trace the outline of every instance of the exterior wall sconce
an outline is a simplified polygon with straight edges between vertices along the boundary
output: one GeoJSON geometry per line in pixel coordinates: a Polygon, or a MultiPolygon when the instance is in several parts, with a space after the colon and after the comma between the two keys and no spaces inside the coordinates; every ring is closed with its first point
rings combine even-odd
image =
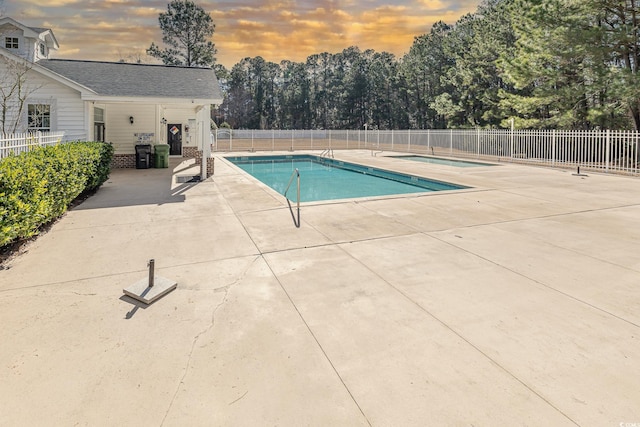
{"type": "Polygon", "coordinates": [[[133,124],[134,122],[134,117],[132,116],[129,117],[130,124],[133,124]]]}
{"type": "Polygon", "coordinates": [[[166,125],[167,123],[166,117],[165,119],[164,116],[161,120],[161,124],[166,125]]]}

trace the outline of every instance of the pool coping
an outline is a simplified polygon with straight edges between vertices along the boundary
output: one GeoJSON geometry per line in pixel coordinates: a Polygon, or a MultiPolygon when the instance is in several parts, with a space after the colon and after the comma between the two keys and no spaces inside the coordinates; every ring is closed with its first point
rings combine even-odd
{"type": "MultiPolygon", "coordinates": [[[[398,158],[419,157],[423,158],[432,159],[445,160],[457,163],[465,163],[475,165],[478,167],[489,166],[501,166],[501,163],[494,163],[482,161],[478,161],[447,157],[443,156],[437,156],[421,154],[405,154],[403,155],[387,155],[384,157],[394,158],[398,158]]],[[[435,163],[432,163],[443,166],[457,167],[458,166],[435,163]]]]}

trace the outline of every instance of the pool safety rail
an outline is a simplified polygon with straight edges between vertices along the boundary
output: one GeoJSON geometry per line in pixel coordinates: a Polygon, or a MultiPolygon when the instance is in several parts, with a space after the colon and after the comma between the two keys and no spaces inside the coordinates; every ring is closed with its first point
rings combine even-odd
{"type": "Polygon", "coordinates": [[[292,173],[285,191],[284,192],[284,196],[287,201],[294,223],[297,228],[301,227],[300,226],[300,174],[298,168],[294,168],[296,169],[292,173]],[[290,199],[286,196],[289,190],[294,179],[296,177],[297,197],[296,201],[297,203],[297,220],[293,213],[290,199]]]}
{"type": "Polygon", "coordinates": [[[329,148],[327,149],[325,149],[320,155],[320,157],[326,157],[335,158],[333,151],[333,149],[329,148]]]}

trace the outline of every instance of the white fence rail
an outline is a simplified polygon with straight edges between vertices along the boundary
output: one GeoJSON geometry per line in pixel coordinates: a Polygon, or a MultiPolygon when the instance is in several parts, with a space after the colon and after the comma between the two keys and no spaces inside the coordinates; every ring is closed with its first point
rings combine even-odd
{"type": "Polygon", "coordinates": [[[626,174],[639,174],[639,154],[640,132],[631,131],[599,130],[583,131],[537,130],[399,130],[392,131],[370,130],[241,130],[217,129],[215,151],[265,151],[288,150],[364,149],[405,152],[531,164],[568,168],[580,168],[626,174]]]}
{"type": "Polygon", "coordinates": [[[36,133],[0,134],[0,160],[11,155],[18,155],[25,152],[30,151],[33,147],[53,145],[65,141],[65,132],[38,132],[36,133]]]}

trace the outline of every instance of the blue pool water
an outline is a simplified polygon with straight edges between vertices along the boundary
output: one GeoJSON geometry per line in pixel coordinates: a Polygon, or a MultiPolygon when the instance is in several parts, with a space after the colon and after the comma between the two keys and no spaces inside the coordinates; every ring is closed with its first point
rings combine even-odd
{"type": "MultiPolygon", "coordinates": [[[[288,155],[286,156],[247,156],[227,157],[225,158],[281,194],[285,192],[293,171],[297,168],[300,174],[300,201],[304,202],[414,193],[462,189],[467,187],[388,171],[336,160],[309,155],[288,155]]],[[[287,194],[291,200],[296,201],[295,180],[287,194]]]]}
{"type": "Polygon", "coordinates": [[[469,161],[455,160],[433,157],[413,155],[409,155],[405,156],[389,156],[392,157],[402,159],[417,161],[428,163],[451,166],[458,167],[471,167],[490,166],[494,166],[494,164],[469,161]]]}

